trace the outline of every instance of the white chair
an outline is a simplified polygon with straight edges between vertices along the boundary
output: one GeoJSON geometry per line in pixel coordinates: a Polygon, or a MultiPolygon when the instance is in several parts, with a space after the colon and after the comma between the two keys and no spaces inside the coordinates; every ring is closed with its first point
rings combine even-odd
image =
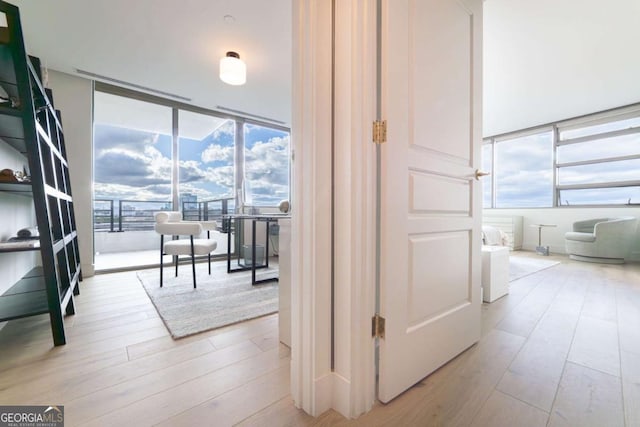
{"type": "Polygon", "coordinates": [[[566,250],[571,259],[590,262],[611,263],[624,263],[625,258],[629,256],[630,245],[636,233],[636,217],[621,217],[619,218],[602,218],[580,221],[573,223],[573,231],[565,233],[566,250]]]}
{"type": "MultiPolygon", "coordinates": [[[[178,276],[179,255],[190,255],[192,263],[193,283],[194,290],[196,288],[195,255],[208,255],[209,273],[211,275],[211,252],[216,249],[217,244],[214,240],[194,238],[194,236],[199,236],[203,230],[203,226],[200,222],[190,221],[182,221],[182,216],[180,212],[172,211],[163,211],[155,214],[155,231],[160,234],[160,287],[163,287],[163,257],[165,254],[174,256],[175,270],[175,275],[178,276]],[[189,240],[185,239],[170,240],[165,242],[164,235],[173,236],[189,236],[189,240]]],[[[211,221],[204,223],[209,237],[209,231],[216,228],[216,221],[211,221]]]]}

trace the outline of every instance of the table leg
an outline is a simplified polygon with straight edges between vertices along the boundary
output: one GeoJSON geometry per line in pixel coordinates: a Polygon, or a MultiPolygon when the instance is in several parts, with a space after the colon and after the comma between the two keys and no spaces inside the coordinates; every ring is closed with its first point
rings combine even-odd
{"type": "Polygon", "coordinates": [[[252,285],[256,285],[256,222],[255,218],[252,222],[252,263],[251,267],[252,273],[252,285]]]}
{"type": "MultiPolygon", "coordinates": [[[[228,220],[227,227],[227,272],[231,274],[231,218],[226,219],[227,222],[228,220]]],[[[224,225],[223,223],[223,227],[224,229],[224,225]]],[[[223,221],[225,221],[224,218],[223,221]]]]}
{"type": "Polygon", "coordinates": [[[539,235],[539,242],[538,246],[541,246],[541,233],[542,227],[538,227],[539,235]]]}
{"type": "Polygon", "coordinates": [[[269,255],[268,257],[269,251],[269,236],[270,236],[269,232],[269,228],[270,222],[267,220],[265,223],[266,227],[266,231],[265,235],[266,239],[265,246],[265,265],[268,269],[269,265],[269,255]]]}

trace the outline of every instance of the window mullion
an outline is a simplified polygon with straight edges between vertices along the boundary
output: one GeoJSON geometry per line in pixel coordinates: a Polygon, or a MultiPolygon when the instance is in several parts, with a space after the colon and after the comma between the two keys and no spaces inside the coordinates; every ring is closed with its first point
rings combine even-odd
{"type": "Polygon", "coordinates": [[[497,142],[495,138],[492,138],[492,157],[493,155],[492,162],[493,171],[492,182],[492,207],[497,209],[497,175],[499,167],[497,157],[497,142]]]}
{"type": "Polygon", "coordinates": [[[559,131],[557,125],[553,125],[552,140],[553,147],[552,150],[552,157],[553,189],[552,193],[554,198],[552,202],[552,207],[557,207],[561,205],[560,194],[558,188],[558,171],[558,160],[557,153],[559,138],[559,131]]]}
{"type": "Polygon", "coordinates": [[[172,203],[174,210],[181,211],[182,206],[179,206],[179,114],[177,108],[172,108],[172,181],[171,185],[172,203]]]}
{"type": "Polygon", "coordinates": [[[234,193],[236,209],[243,208],[246,201],[246,195],[244,192],[245,184],[245,158],[244,154],[245,148],[245,144],[244,131],[245,121],[241,119],[236,119],[235,122],[235,189],[234,193]]]}

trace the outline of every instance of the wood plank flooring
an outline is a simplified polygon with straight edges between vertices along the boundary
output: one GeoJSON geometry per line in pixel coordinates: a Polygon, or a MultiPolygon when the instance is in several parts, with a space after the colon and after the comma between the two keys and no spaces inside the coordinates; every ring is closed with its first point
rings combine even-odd
{"type": "MultiPolygon", "coordinates": [[[[277,340],[277,314],[178,340],[172,340],[133,272],[106,274],[86,279],[76,300],[77,314],[66,319],[68,345],[53,348],[47,315],[9,322],[0,332],[0,404],[64,404],[67,426],[149,425],[172,426],[347,426],[640,426],[640,264],[606,265],[575,262],[560,256],[550,256],[562,263],[511,283],[509,295],[482,307],[482,338],[480,342],[387,405],[375,404],[372,411],[355,420],[347,420],[332,410],[314,419],[294,407],[289,391],[290,351],[277,340]]],[[[518,251],[513,256],[538,256],[518,251]]]]}

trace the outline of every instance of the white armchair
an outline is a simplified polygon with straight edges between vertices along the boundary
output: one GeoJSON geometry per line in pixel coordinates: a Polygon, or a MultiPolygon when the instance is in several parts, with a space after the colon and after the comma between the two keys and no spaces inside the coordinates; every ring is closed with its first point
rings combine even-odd
{"type": "Polygon", "coordinates": [[[636,234],[636,217],[621,217],[619,218],[600,218],[575,222],[573,226],[573,231],[565,233],[565,240],[566,250],[571,259],[590,262],[613,263],[624,263],[625,258],[628,257],[631,243],[636,234]]]}
{"type": "MultiPolygon", "coordinates": [[[[211,275],[211,252],[216,249],[217,244],[214,240],[206,239],[197,239],[193,236],[199,236],[203,230],[203,224],[193,221],[182,221],[182,216],[180,212],[173,211],[169,212],[156,212],[155,217],[156,222],[155,226],[155,230],[160,236],[160,287],[163,287],[163,255],[173,255],[175,266],[175,275],[178,276],[178,255],[190,255],[192,264],[193,284],[194,289],[196,288],[195,255],[208,255],[209,271],[211,275]],[[163,241],[165,235],[172,236],[189,236],[189,239],[163,241]]],[[[217,228],[215,222],[206,222],[206,228],[209,237],[209,230],[217,228]]]]}

